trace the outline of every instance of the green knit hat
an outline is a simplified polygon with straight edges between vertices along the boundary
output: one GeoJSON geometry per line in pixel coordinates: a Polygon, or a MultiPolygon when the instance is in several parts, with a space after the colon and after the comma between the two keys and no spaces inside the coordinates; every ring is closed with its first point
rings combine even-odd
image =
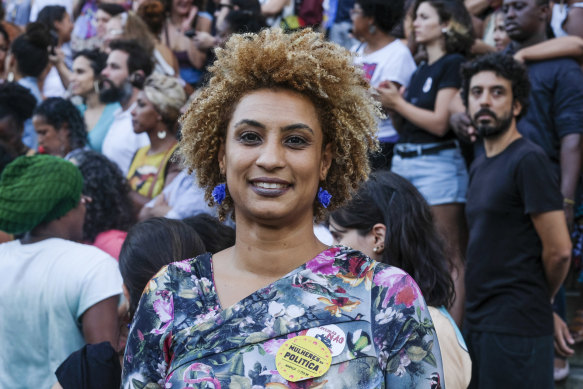
{"type": "Polygon", "coordinates": [[[78,205],[81,195],[83,183],[83,178],[77,167],[70,162],[60,158],[48,155],[36,155],[32,156],[23,156],[16,159],[7,166],[0,177],[0,230],[12,234],[18,234],[30,231],[39,224],[57,219],[63,216],[78,205]]]}

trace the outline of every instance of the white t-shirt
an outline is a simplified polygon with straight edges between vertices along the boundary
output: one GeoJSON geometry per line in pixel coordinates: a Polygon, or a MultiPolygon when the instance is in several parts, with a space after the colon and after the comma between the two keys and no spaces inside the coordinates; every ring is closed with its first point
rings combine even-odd
{"type": "MultiPolygon", "coordinates": [[[[363,54],[367,44],[360,44],[350,49],[357,54],[354,61],[355,65],[359,65],[363,68],[365,77],[369,82],[372,87],[376,88],[384,81],[392,81],[407,87],[413,73],[416,69],[416,65],[409,49],[398,38],[386,46],[376,51],[369,54],[363,54]]],[[[396,141],[397,134],[392,124],[391,120],[388,118],[379,122],[379,129],[378,136],[381,141],[396,141]]]]}
{"type": "Polygon", "coordinates": [[[135,134],[133,130],[133,126],[131,118],[131,112],[136,103],[135,103],[123,112],[121,108],[114,113],[114,119],[103,141],[102,152],[107,158],[116,163],[121,170],[124,176],[127,176],[133,158],[138,149],[150,144],[148,135],[144,133],[140,134],[135,134]]]}
{"type": "Polygon", "coordinates": [[[56,238],[52,238],[35,243],[22,245],[19,240],[0,244],[0,272],[2,279],[0,283],[0,388],[49,388],[57,381],[54,371],[70,354],[85,344],[79,319],[86,310],[102,300],[122,293],[122,281],[117,262],[106,253],[92,246],[56,238]]]}

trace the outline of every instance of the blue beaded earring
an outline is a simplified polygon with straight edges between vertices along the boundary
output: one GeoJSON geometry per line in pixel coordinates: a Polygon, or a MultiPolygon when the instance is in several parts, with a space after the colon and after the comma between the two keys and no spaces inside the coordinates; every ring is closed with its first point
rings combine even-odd
{"type": "Polygon", "coordinates": [[[320,187],[318,191],[317,197],[319,202],[321,203],[324,208],[327,208],[330,203],[332,196],[329,192],[321,187],[320,187]]]}
{"type": "Polygon", "coordinates": [[[216,185],[212,192],[212,196],[214,201],[218,204],[221,204],[224,200],[226,196],[226,185],[223,183],[216,185]]]}

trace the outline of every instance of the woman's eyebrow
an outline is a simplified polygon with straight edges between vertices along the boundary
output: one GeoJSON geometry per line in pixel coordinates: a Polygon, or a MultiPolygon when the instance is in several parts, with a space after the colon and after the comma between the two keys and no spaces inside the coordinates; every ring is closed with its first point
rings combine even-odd
{"type": "Polygon", "coordinates": [[[238,122],[233,126],[236,128],[240,126],[246,125],[263,129],[267,128],[261,123],[251,119],[242,119],[242,120],[238,122]]]}

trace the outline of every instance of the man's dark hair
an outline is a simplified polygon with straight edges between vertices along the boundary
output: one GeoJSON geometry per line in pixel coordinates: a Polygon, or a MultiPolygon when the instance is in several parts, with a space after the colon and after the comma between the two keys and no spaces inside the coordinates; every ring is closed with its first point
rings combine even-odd
{"type": "Polygon", "coordinates": [[[53,97],[45,100],[35,109],[34,114],[41,116],[45,119],[46,123],[52,126],[57,130],[61,129],[66,122],[69,132],[69,143],[72,149],[83,148],[87,143],[87,134],[85,122],[78,109],[68,100],[58,97],[53,97]]]}
{"type": "Polygon", "coordinates": [[[469,89],[472,77],[481,72],[489,71],[493,72],[498,76],[510,81],[512,86],[513,101],[518,101],[521,105],[522,109],[517,118],[517,120],[525,114],[529,104],[530,84],[526,68],[511,56],[499,53],[493,53],[485,55],[463,65],[462,68],[462,81],[461,96],[465,106],[468,106],[469,89]]]}
{"type": "Polygon", "coordinates": [[[134,40],[119,39],[111,42],[109,46],[112,51],[117,50],[122,51],[128,54],[127,67],[128,65],[128,73],[131,74],[139,70],[144,71],[144,78],[148,77],[153,72],[153,64],[151,56],[147,52],[147,50],[140,45],[134,40]]]}
{"type": "Polygon", "coordinates": [[[103,11],[113,17],[126,11],[124,7],[118,4],[112,3],[101,3],[97,5],[97,8],[103,11]]]}
{"type": "Polygon", "coordinates": [[[36,22],[27,24],[25,33],[18,36],[13,42],[11,46],[11,51],[17,62],[18,71],[25,76],[39,77],[42,72],[47,66],[49,61],[48,48],[51,43],[50,33],[45,25],[41,23],[36,22]]]}
{"type": "Polygon", "coordinates": [[[383,32],[389,35],[393,29],[402,19],[404,15],[404,0],[356,0],[356,3],[359,4],[362,9],[364,16],[373,18],[375,26],[383,32]]]}

